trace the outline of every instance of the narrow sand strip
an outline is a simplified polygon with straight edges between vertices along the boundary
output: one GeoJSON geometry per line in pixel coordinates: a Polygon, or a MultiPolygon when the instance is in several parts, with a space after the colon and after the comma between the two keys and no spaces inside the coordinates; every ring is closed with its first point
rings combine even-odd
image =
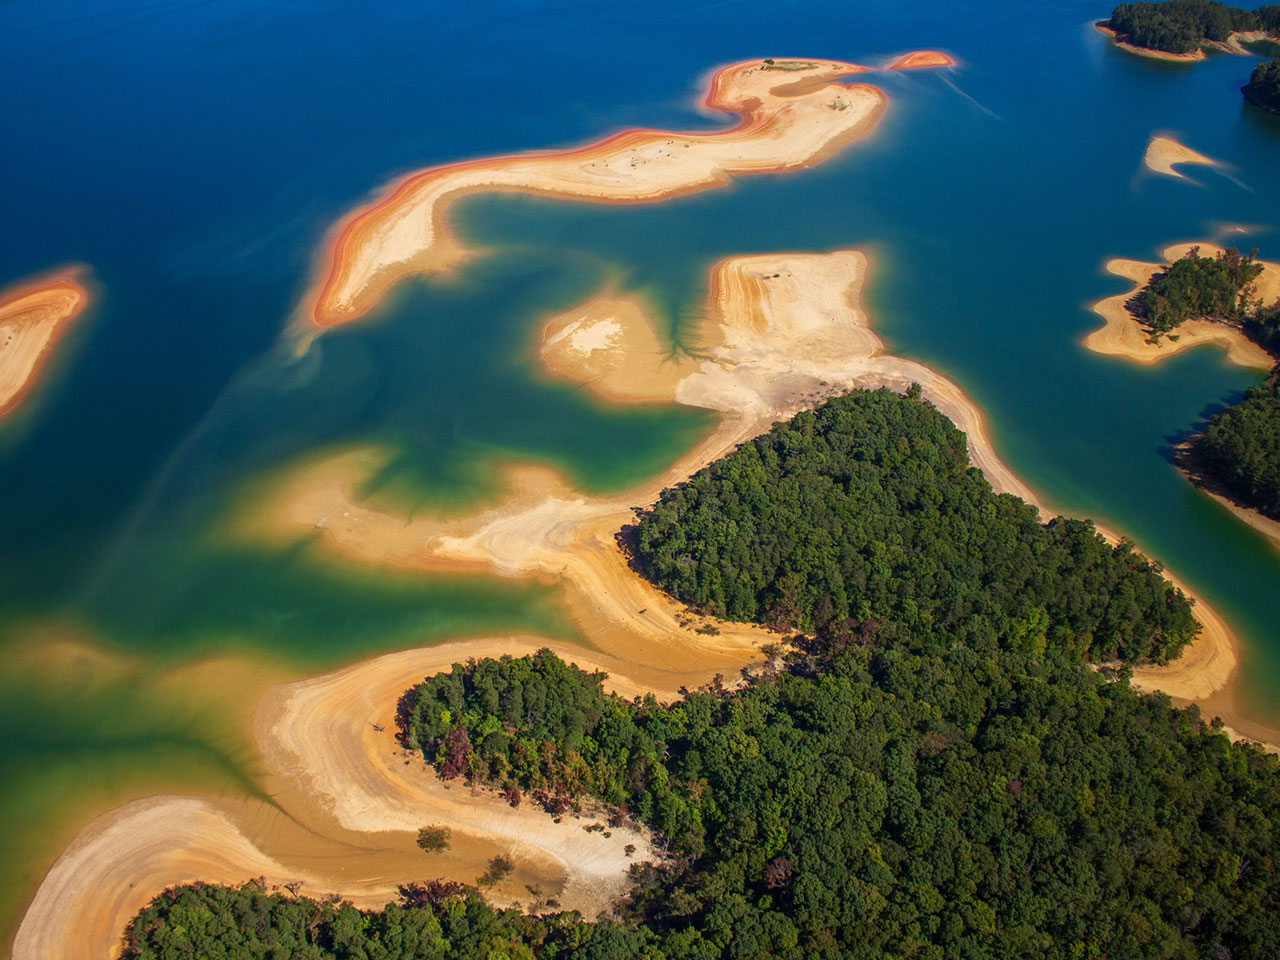
{"type": "Polygon", "coordinates": [[[889,63],[888,69],[896,70],[955,66],[955,61],[948,55],[939,51],[927,50],[908,52],[889,63]]]}
{"type": "Polygon", "coordinates": [[[1144,164],[1153,171],[1174,177],[1185,179],[1185,175],[1174,168],[1176,164],[1190,163],[1217,166],[1215,161],[1191,149],[1171,138],[1163,136],[1155,136],[1149,141],[1144,154],[1144,164]]]}
{"type": "MultiPolygon", "coordinates": [[[[1143,365],[1156,363],[1189,349],[1210,344],[1222,347],[1229,361],[1243,367],[1270,371],[1275,362],[1265,351],[1236,328],[1206,320],[1189,320],[1180,325],[1172,336],[1166,334],[1158,343],[1148,343],[1146,330],[1125,306],[1129,300],[1148,283],[1151,277],[1173,261],[1182,257],[1194,246],[1198,246],[1202,256],[1216,256],[1223,248],[1207,242],[1178,244],[1164,249],[1165,264],[1153,263],[1117,258],[1107,261],[1106,271],[1132,281],[1133,286],[1126,292],[1100,300],[1091,307],[1106,323],[1083,338],[1083,346],[1097,353],[1120,357],[1143,365]]],[[[1280,299],[1280,264],[1260,261],[1264,269],[1255,285],[1255,293],[1266,305],[1280,299]]]]}
{"type": "Polygon", "coordinates": [[[1096,30],[1109,37],[1117,48],[1135,54],[1149,58],[1174,62],[1181,62],[1192,63],[1205,59],[1206,55],[1202,49],[1198,48],[1193,52],[1182,54],[1174,53],[1137,46],[1121,40],[1118,33],[1104,22],[1099,22],[1094,25],[1096,30]]]}
{"type": "MultiPolygon", "coordinates": [[[[313,285],[301,307],[302,332],[349,322],[361,317],[404,275],[445,270],[465,255],[448,233],[447,207],[460,196],[479,191],[509,191],[610,202],[646,202],[727,184],[733,176],[793,169],[816,164],[871,130],[887,102],[882,92],[866,84],[844,85],[834,80],[868,69],[845,61],[749,60],[722,67],[712,76],[705,106],[742,116],[732,129],[710,133],[678,133],[639,129],[625,131],[579,149],[533,152],[445,165],[416,172],[394,183],[376,200],[352,212],[335,227],[313,285]]],[[[914,62],[910,53],[897,62],[914,67],[951,62],[944,55],[926,51],[914,62]]]]}
{"type": "Polygon", "coordinates": [[[73,321],[90,303],[90,294],[80,280],[84,268],[70,266],[12,286],[0,292],[0,416],[13,411],[38,383],[40,374],[58,342],[73,321]]]}

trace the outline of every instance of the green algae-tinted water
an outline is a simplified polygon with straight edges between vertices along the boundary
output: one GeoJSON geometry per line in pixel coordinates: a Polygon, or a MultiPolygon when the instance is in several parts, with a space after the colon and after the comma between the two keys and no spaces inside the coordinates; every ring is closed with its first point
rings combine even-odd
{"type": "Polygon", "coordinates": [[[253,792],[257,774],[240,723],[139,678],[225,653],[295,675],[412,644],[497,631],[569,636],[553,587],[478,576],[424,577],[337,563],[307,538],[281,549],[226,537],[227,521],[266,480],[324,451],[375,444],[393,455],[368,492],[404,511],[466,508],[492,497],[502,462],[543,461],[589,492],[620,491],[664,468],[709,428],[709,417],[678,408],[606,408],[532,370],[530,346],[539,318],[572,304],[615,275],[661,308],[675,344],[703,304],[708,265],[729,253],[858,246],[874,256],[866,303],[891,350],[937,367],[960,383],[986,412],[1000,455],[1058,510],[1095,516],[1132,537],[1206,596],[1247,642],[1243,705],[1260,722],[1280,725],[1280,554],[1184,482],[1168,463],[1167,445],[1257,379],[1204,348],[1149,369],[1086,353],[1077,340],[1097,322],[1086,304],[1125,287],[1100,269],[1108,257],[1152,258],[1170,242],[1220,237],[1280,260],[1280,121],[1243,105],[1238,92],[1255,60],[1221,55],[1190,67],[1140,59],[1112,49],[1089,25],[1106,7],[1069,5],[810,3],[784,17],[759,0],[642,5],[484,3],[428,19],[418,3],[366,6],[330,0],[279,6],[79,0],[56,8],[25,0],[0,6],[0,70],[16,96],[0,104],[5,229],[0,231],[0,282],[73,259],[91,263],[101,296],[25,413],[0,428],[0,648],[28,664],[32,623],[72,620],[88,644],[130,665],[121,680],[12,667],[1,677],[0,910],[7,930],[60,844],[96,809],[151,789],[253,792]],[[454,283],[406,283],[371,322],[326,335],[300,360],[279,339],[327,224],[402,170],[463,157],[583,141],[631,124],[685,128],[718,124],[692,105],[699,78],[717,62],[777,54],[867,59],[921,46],[951,50],[959,69],[872,76],[893,98],[876,135],[810,172],[742,179],[730,187],[652,205],[618,207],[503,196],[472,197],[458,209],[462,233],[496,252],[468,266],[454,283]],[[1140,164],[1146,140],[1159,131],[1225,162],[1220,171],[1189,166],[1185,182],[1149,174],[1140,164]]]}

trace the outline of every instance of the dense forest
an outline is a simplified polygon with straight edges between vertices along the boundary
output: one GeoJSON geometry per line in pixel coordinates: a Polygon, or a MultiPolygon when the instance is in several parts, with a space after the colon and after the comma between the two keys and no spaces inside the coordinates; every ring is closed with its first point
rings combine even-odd
{"type": "Polygon", "coordinates": [[[1156,2],[1125,3],[1115,7],[1107,24],[1121,39],[1138,47],[1178,54],[1194,53],[1205,42],[1226,42],[1234,32],[1265,31],[1280,35],[1280,5],[1269,5],[1250,11],[1209,0],[1160,0],[1156,2]]]}
{"type": "Polygon", "coordinates": [[[1039,611],[1047,617],[1050,640],[1092,660],[1168,660],[1193,636],[1195,625],[1187,599],[1126,541],[1112,547],[1088,522],[1060,517],[1042,525],[1035,510],[1016,497],[995,494],[981,472],[969,464],[964,435],[930,405],[883,390],[855,392],[800,414],[664,493],[631,534],[636,567],[658,586],[706,614],[814,632],[840,633],[869,618],[917,629],[948,630],[979,613],[997,627],[1039,611]]]}
{"type": "Polygon", "coordinates": [[[1280,367],[1276,367],[1265,384],[1249,388],[1241,401],[1214,415],[1210,420],[1205,431],[1194,438],[1191,447],[1195,467],[1207,474],[1232,498],[1276,520],[1280,520],[1280,384],[1280,367]]]}
{"type": "MultiPolygon", "coordinates": [[[[399,903],[375,912],[268,891],[256,882],[235,889],[194,884],[166,891],[137,916],[124,935],[124,960],[184,958],[575,958],[843,958],[935,960],[1217,958],[1272,960],[1280,935],[1280,766],[1276,758],[1227,737],[1162,696],[1133,692],[1124,669],[1092,669],[1082,663],[1107,615],[1122,593],[1128,605],[1120,619],[1148,638],[1169,638],[1171,611],[1185,613],[1185,599],[1149,585],[1158,572],[1130,550],[1105,551],[1088,528],[1065,547],[1023,504],[978,485],[964,457],[963,437],[924,402],[879,391],[855,394],[798,417],[670,492],[640,526],[657,550],[674,536],[672,510],[691,523],[678,555],[691,568],[720,534],[704,523],[714,494],[723,526],[753,522],[739,534],[775,559],[747,565],[751,584],[767,581],[795,528],[796,497],[815,512],[804,535],[863,536],[833,524],[844,496],[869,517],[871,568],[856,548],[786,579],[787,615],[816,629],[795,636],[733,690],[718,682],[668,705],[604,694],[601,678],[549,654],[458,664],[405,694],[399,716],[401,739],[423,750],[444,777],[466,777],[554,809],[597,803],[612,822],[634,817],[655,831],[662,860],[633,867],[634,889],[615,917],[588,922],[572,914],[533,916],[491,908],[469,887],[437,881],[408,885],[399,903]],[[942,581],[895,603],[889,585],[929,571],[942,581]],[[811,591],[818,571],[839,596],[824,603],[811,591]],[[1026,584],[1026,565],[1054,571],[1026,584]],[[867,575],[842,582],[839,567],[867,575]],[[933,537],[953,543],[945,556],[933,537]]],[[[1160,647],[1109,640],[1126,657],[1148,656],[1160,647]]]]}
{"type": "Polygon", "coordinates": [[[1146,285],[1126,304],[1131,311],[1149,330],[1154,341],[1189,319],[1206,319],[1241,325],[1256,313],[1261,306],[1253,299],[1253,283],[1262,271],[1262,265],[1255,262],[1256,250],[1244,256],[1234,248],[1227,248],[1214,257],[1202,257],[1194,246],[1188,253],[1152,276],[1146,285]]]}
{"type": "MultiPolygon", "coordinates": [[[[1280,57],[1272,61],[1259,64],[1253,71],[1249,83],[1241,90],[1248,101],[1265,110],[1280,115],[1280,57]]],[[[1279,6],[1276,11],[1280,12],[1279,6]]]]}
{"type": "MultiPolygon", "coordinates": [[[[1243,256],[1232,247],[1213,257],[1201,257],[1196,247],[1155,276],[1129,303],[1130,310],[1150,328],[1152,341],[1191,318],[1209,318],[1237,326],[1280,361],[1280,302],[1264,305],[1253,297],[1253,282],[1263,268],[1254,260],[1257,250],[1243,256]]],[[[1249,389],[1242,401],[1212,416],[1205,431],[1191,439],[1188,459],[1179,462],[1193,478],[1274,519],[1280,519],[1280,403],[1273,373],[1267,384],[1249,389]]],[[[1276,75],[1280,81],[1279,60],[1276,75]]]]}

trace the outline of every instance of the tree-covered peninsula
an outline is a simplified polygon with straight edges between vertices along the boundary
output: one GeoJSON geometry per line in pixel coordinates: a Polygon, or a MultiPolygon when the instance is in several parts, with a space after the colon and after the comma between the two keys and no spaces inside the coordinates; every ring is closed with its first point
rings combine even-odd
{"type": "Polygon", "coordinates": [[[1175,54],[1193,54],[1207,43],[1226,43],[1234,33],[1266,32],[1274,36],[1280,35],[1280,5],[1267,5],[1252,11],[1209,0],[1158,0],[1154,2],[1125,3],[1115,7],[1105,25],[1115,32],[1119,39],[1136,47],[1175,54]]]}
{"type": "Polygon", "coordinates": [[[1248,389],[1242,400],[1215,414],[1203,432],[1192,439],[1190,447],[1192,470],[1214,489],[1274,520],[1280,519],[1280,368],[1277,367],[1265,383],[1248,389]]]}
{"type": "Polygon", "coordinates": [[[1252,72],[1249,82],[1242,89],[1242,93],[1249,102],[1271,113],[1280,115],[1280,58],[1259,64],[1252,72]]]}
{"type": "Polygon", "coordinates": [[[237,889],[196,884],[165,891],[136,917],[124,935],[125,960],[189,957],[403,960],[410,958],[928,958],[1217,958],[1271,960],[1280,937],[1280,764],[1254,746],[1237,744],[1164,696],[1136,694],[1123,671],[1091,669],[1083,656],[1153,657],[1183,639],[1186,601],[1133,551],[1104,549],[1089,530],[1061,541],[1016,499],[986,493],[964,458],[963,438],[927,403],[878,391],[841,398],[781,426],[667,493],[639,527],[648,552],[679,540],[673,562],[696,571],[734,525],[751,550],[722,562],[750,564],[740,603],[782,598],[796,624],[809,627],[733,688],[719,682],[670,704],[605,694],[601,675],[585,673],[549,654],[468,662],[427,680],[402,700],[399,732],[447,777],[465,777],[550,806],[594,805],[611,819],[636,818],[655,831],[662,860],[634,867],[635,887],[615,917],[589,921],[574,914],[530,915],[489,907],[473,888],[436,881],[408,884],[399,902],[375,913],[271,891],[254,882],[237,889]],[[851,546],[798,569],[784,568],[798,500],[814,514],[803,536],[851,546]],[[869,536],[833,523],[866,514],[869,536]],[[821,512],[846,498],[857,510],[821,512]]]}

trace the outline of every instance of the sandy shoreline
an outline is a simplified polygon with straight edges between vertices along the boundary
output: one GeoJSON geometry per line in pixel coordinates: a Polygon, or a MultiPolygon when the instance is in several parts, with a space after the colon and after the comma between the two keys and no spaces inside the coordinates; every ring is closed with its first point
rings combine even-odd
{"type": "Polygon", "coordinates": [[[1280,550],[1280,522],[1272,519],[1255,510],[1235,501],[1223,485],[1214,478],[1207,475],[1200,469],[1191,447],[1194,437],[1189,437],[1174,448],[1174,464],[1184,476],[1200,491],[1267,538],[1274,547],[1280,550]]]}
{"type": "Polygon", "coordinates": [[[84,267],[66,267],[14,285],[0,291],[0,416],[11,413],[38,384],[40,375],[58,343],[75,318],[90,304],[90,293],[82,281],[84,267]]]}
{"type": "MultiPolygon", "coordinates": [[[[709,109],[741,115],[738,125],[726,131],[687,134],[633,128],[576,149],[527,153],[455,163],[415,172],[395,182],[377,199],[346,216],[334,227],[312,286],[298,312],[304,338],[324,328],[361,318],[402,276],[446,270],[467,255],[447,230],[446,211],[454,199],[480,191],[506,191],[608,202],[648,202],[726,184],[735,176],[795,169],[816,164],[872,130],[886,103],[885,94],[866,84],[841,84],[836,79],[868,71],[866,67],[840,61],[750,60],[724,66],[713,74],[704,103],[709,109]]],[[[898,58],[893,65],[900,69],[952,63],[945,54],[926,51],[898,58]]]]}
{"type": "Polygon", "coordinates": [[[1212,49],[1240,56],[1249,56],[1253,53],[1242,45],[1247,42],[1276,41],[1264,31],[1238,31],[1231,33],[1226,41],[1220,43],[1203,38],[1200,46],[1193,52],[1181,54],[1137,46],[1120,39],[1118,33],[1108,25],[1108,21],[1101,21],[1094,24],[1095,29],[1109,37],[1117,48],[1144,57],[1172,62],[1193,63],[1206,59],[1205,48],[1212,49]]]}
{"type": "Polygon", "coordinates": [[[1176,169],[1176,165],[1190,163],[1217,166],[1215,161],[1166,136],[1154,136],[1149,141],[1144,153],[1144,164],[1153,171],[1177,178],[1185,179],[1185,175],[1176,169]]]}
{"type": "MultiPolygon", "coordinates": [[[[50,870],[21,925],[14,946],[14,960],[67,956],[67,944],[105,954],[133,912],[164,886],[196,878],[233,882],[263,873],[271,883],[300,882],[307,893],[339,892],[365,907],[385,903],[397,882],[435,876],[473,880],[489,857],[504,851],[518,863],[515,877],[489,894],[499,903],[529,902],[526,883],[591,916],[626,887],[626,842],[647,851],[644,833],[615,830],[610,838],[581,829],[588,821],[555,822],[527,804],[515,811],[492,794],[440,783],[420,758],[405,754],[393,740],[395,703],[402,692],[423,677],[468,657],[524,654],[546,644],[586,668],[605,668],[623,696],[651,690],[665,697],[760,659],[760,645],[778,638],[760,628],[696,618],[630,570],[613,537],[635,508],[795,411],[853,387],[922,385],[924,394],[968,433],[971,456],[997,489],[1038,501],[999,460],[986,437],[980,412],[956,385],[918,363],[886,355],[859,304],[870,263],[858,250],[785,253],[728,258],[714,266],[703,330],[695,332],[706,353],[678,361],[679,379],[668,383],[669,399],[721,413],[721,427],[661,475],[618,497],[593,499],[574,490],[551,469],[508,463],[506,493],[498,504],[459,517],[397,516],[358,504],[355,492],[385,452],[361,448],[311,461],[264,487],[234,523],[234,537],[274,545],[314,537],[345,562],[437,571],[465,569],[562,583],[565,606],[592,650],[533,637],[477,639],[382,656],[315,678],[269,688],[254,712],[254,731],[268,775],[263,785],[274,806],[243,800],[230,804],[189,797],[156,797],[120,808],[88,825],[50,870]],[[414,829],[434,821],[454,829],[454,850],[434,861],[413,848],[414,829]]],[[[1197,605],[1204,631],[1179,662],[1135,672],[1135,685],[1197,699],[1225,686],[1236,662],[1233,637],[1211,609],[1197,605]]],[[[569,356],[548,367],[552,374],[599,389],[596,367],[601,351],[619,354],[619,369],[652,386],[650,365],[667,361],[641,338],[616,337],[608,330],[587,335],[576,367],[569,356]]],[[[543,344],[577,319],[542,325],[543,344]]],[[[653,326],[641,303],[633,301],[631,324],[653,326]]]]}
{"type": "MultiPolygon", "coordinates": [[[[1104,319],[1104,325],[1083,337],[1083,346],[1097,353],[1119,357],[1144,365],[1156,363],[1189,349],[1207,345],[1222,346],[1229,361],[1243,367],[1269,371],[1275,362],[1265,351],[1236,328],[1207,320],[1189,320],[1180,325],[1175,332],[1176,340],[1166,333],[1157,344],[1147,343],[1147,332],[1126,307],[1127,302],[1159,271],[1169,263],[1183,256],[1194,246],[1200,246],[1201,256],[1215,256],[1223,249],[1209,242],[1175,244],[1163,250],[1164,264],[1116,258],[1106,262],[1106,271],[1131,281],[1133,286],[1123,293],[1104,298],[1092,305],[1092,310],[1104,319]]],[[[1256,294],[1269,304],[1280,298],[1280,264],[1260,261],[1264,269],[1256,283],[1256,294]]]]}

